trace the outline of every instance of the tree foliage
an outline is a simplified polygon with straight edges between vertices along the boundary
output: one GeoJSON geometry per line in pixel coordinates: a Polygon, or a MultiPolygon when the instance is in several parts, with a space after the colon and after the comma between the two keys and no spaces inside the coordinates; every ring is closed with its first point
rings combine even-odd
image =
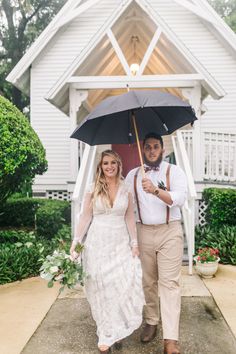
{"type": "Polygon", "coordinates": [[[235,33],[236,31],[236,0],[208,0],[209,2],[216,11],[226,22],[232,29],[235,33]]]}
{"type": "Polygon", "coordinates": [[[10,100],[21,110],[25,107],[29,99],[22,95],[20,91],[5,81],[7,75],[18,62],[24,54],[29,46],[34,42],[36,38],[50,22],[54,16],[64,4],[67,0],[0,0],[0,90],[4,96],[10,100]]]}
{"type": "Polygon", "coordinates": [[[7,199],[7,197],[19,189],[26,183],[30,183],[36,174],[41,174],[47,170],[47,162],[45,158],[45,151],[37,135],[30,125],[27,118],[13,105],[6,99],[0,96],[0,166],[0,204],[7,199]]]}

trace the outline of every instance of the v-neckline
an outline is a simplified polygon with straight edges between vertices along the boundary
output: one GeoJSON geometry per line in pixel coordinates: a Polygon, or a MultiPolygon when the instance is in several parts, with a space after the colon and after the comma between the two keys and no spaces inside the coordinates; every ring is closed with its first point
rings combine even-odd
{"type": "Polygon", "coordinates": [[[121,184],[120,181],[115,195],[115,196],[114,200],[111,206],[111,209],[113,209],[117,199],[121,184]]]}

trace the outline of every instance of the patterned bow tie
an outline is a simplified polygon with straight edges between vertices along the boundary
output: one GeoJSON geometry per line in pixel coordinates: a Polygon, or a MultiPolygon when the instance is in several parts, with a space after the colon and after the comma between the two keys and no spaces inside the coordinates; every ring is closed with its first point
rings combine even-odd
{"type": "Polygon", "coordinates": [[[145,173],[153,170],[154,171],[159,171],[160,170],[159,166],[150,166],[144,165],[144,167],[145,173]]]}

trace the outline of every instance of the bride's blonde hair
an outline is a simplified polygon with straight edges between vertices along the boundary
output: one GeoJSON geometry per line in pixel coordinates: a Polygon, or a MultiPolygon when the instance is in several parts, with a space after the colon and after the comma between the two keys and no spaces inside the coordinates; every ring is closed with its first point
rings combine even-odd
{"type": "Polygon", "coordinates": [[[109,196],[108,185],[104,174],[102,168],[103,158],[106,156],[112,157],[117,163],[118,170],[116,176],[117,182],[123,179],[122,174],[122,162],[120,157],[115,151],[111,150],[106,150],[102,152],[100,160],[97,166],[96,174],[95,179],[95,183],[93,197],[93,201],[98,197],[100,196],[105,203],[110,206],[111,205],[111,201],[109,196]]]}

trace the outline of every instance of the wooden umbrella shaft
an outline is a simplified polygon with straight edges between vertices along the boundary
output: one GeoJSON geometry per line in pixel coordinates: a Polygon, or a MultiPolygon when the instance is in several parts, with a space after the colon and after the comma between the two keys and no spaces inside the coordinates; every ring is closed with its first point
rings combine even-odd
{"type": "Polygon", "coordinates": [[[145,172],[143,164],[143,158],[141,150],[140,145],[139,137],[137,128],[136,121],[134,113],[132,113],[132,119],[134,127],[136,138],[138,149],[139,156],[140,160],[141,166],[142,177],[145,178],[145,172]]]}

